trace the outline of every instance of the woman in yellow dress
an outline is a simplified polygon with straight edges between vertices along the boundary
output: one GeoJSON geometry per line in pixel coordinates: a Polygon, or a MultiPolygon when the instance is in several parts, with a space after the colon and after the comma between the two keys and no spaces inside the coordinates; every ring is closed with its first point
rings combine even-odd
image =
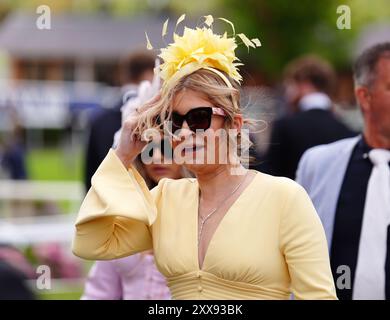
{"type": "MultiPolygon", "coordinates": [[[[207,15],[204,28],[185,29],[182,36],[175,34],[173,43],[163,50],[160,56],[164,62],[160,67],[163,82],[161,94],[138,110],[138,114],[127,119],[123,127],[119,144],[115,150],[111,149],[92,179],[92,185],[82,205],[77,219],[73,253],[85,259],[114,259],[153,249],[158,270],[165,276],[174,299],[289,299],[292,293],[296,299],[337,299],[330,267],[327,245],[322,225],[308,196],[302,187],[287,178],[275,177],[245,168],[240,162],[236,146],[231,139],[222,139],[218,134],[222,130],[235,129],[241,142],[248,138],[242,127],[245,122],[240,109],[238,84],[241,79],[235,61],[235,38],[214,34],[211,29],[212,17],[207,15]],[[146,145],[141,136],[150,128],[159,128],[168,121],[172,121],[173,142],[175,160],[180,159],[196,178],[175,180],[163,179],[150,191],[132,163],[146,145]],[[215,161],[206,161],[212,152],[215,161]]],[[[239,36],[245,44],[254,47],[260,44],[257,39],[250,40],[241,34],[239,36]]]]}

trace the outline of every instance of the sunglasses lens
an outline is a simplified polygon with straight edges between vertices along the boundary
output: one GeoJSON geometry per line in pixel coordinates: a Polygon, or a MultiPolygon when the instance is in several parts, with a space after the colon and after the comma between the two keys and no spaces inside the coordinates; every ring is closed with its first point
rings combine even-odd
{"type": "Polygon", "coordinates": [[[184,119],[183,118],[180,114],[174,112],[173,114],[172,112],[172,131],[174,134],[177,130],[181,129],[183,122],[184,119]]]}
{"type": "Polygon", "coordinates": [[[199,130],[205,130],[209,128],[211,123],[211,120],[212,112],[211,108],[206,108],[202,109],[200,108],[198,109],[194,109],[190,111],[187,115],[187,118],[186,118],[188,125],[192,131],[199,130]]]}

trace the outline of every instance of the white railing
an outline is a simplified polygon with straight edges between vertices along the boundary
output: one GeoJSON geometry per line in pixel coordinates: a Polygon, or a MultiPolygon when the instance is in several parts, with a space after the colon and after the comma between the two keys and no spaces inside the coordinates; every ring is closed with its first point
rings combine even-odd
{"type": "Polygon", "coordinates": [[[66,215],[44,216],[21,217],[9,219],[0,219],[0,243],[5,243],[17,246],[22,246],[34,244],[45,243],[58,242],[66,244],[70,244],[74,233],[74,223],[77,215],[69,214],[66,215]]]}
{"type": "Polygon", "coordinates": [[[27,245],[33,243],[56,242],[70,242],[72,237],[75,218],[75,214],[57,214],[42,216],[37,215],[25,216],[21,216],[16,212],[17,208],[12,207],[14,203],[55,202],[66,202],[70,204],[69,209],[70,212],[76,212],[81,203],[84,193],[84,188],[81,182],[56,181],[52,182],[48,181],[28,181],[0,180],[0,202],[2,206],[0,217],[0,242],[10,243],[16,245],[27,245]]]}
{"type": "Polygon", "coordinates": [[[26,181],[8,180],[0,180],[0,200],[30,200],[53,201],[59,201],[66,200],[76,202],[78,202],[82,200],[84,189],[81,182],[73,181],[32,181],[24,180],[26,181]]]}

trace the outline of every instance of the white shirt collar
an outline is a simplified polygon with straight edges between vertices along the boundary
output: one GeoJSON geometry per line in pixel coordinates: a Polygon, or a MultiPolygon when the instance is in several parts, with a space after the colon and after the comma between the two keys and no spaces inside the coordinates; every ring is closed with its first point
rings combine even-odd
{"type": "Polygon", "coordinates": [[[312,93],[308,94],[301,98],[299,102],[299,107],[301,111],[307,111],[313,109],[318,109],[327,110],[331,108],[332,104],[332,102],[328,95],[324,93],[318,92],[314,92],[316,93],[312,93]]]}

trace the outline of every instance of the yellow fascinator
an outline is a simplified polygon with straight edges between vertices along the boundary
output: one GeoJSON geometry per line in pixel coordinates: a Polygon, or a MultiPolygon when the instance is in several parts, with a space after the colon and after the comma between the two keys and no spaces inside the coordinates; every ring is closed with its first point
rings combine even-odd
{"type": "MultiPolygon", "coordinates": [[[[184,14],[177,20],[172,42],[166,48],[162,48],[159,56],[163,61],[158,71],[163,82],[163,90],[169,89],[181,78],[199,69],[207,69],[216,73],[226,82],[227,86],[232,87],[231,83],[222,72],[226,73],[230,78],[236,81],[240,84],[243,78],[239,73],[238,66],[242,65],[234,53],[237,47],[236,38],[238,37],[247,48],[251,47],[255,48],[261,46],[259,39],[250,39],[241,33],[236,35],[234,24],[228,20],[223,18],[217,18],[230,25],[233,32],[233,36],[228,36],[226,32],[222,35],[214,33],[212,29],[214,18],[210,15],[204,17],[203,27],[197,27],[194,29],[185,27],[181,36],[176,33],[177,26],[186,18],[184,14]]],[[[162,33],[162,37],[166,36],[168,25],[168,19],[163,25],[162,33]]],[[[147,46],[148,50],[153,48],[146,33],[147,46]]]]}

